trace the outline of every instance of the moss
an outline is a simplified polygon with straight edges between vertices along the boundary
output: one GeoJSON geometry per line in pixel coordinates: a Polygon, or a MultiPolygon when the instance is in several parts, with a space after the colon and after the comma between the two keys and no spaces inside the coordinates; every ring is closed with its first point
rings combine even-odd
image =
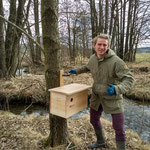
{"type": "Polygon", "coordinates": [[[45,148],[49,146],[50,146],[50,136],[48,136],[44,141],[44,146],[45,148]]]}

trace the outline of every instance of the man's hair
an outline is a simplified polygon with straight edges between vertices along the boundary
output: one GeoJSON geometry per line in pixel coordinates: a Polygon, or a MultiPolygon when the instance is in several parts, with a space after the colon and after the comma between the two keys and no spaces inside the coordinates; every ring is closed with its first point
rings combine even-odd
{"type": "Polygon", "coordinates": [[[99,38],[106,39],[108,42],[109,47],[110,45],[110,36],[109,35],[100,33],[101,34],[97,35],[94,39],[93,37],[93,41],[92,39],[93,47],[96,43],[98,39],[99,38]]]}

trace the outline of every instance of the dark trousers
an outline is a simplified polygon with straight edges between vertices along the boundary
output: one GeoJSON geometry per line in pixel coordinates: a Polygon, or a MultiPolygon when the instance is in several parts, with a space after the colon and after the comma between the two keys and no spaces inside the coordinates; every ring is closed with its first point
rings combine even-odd
{"type": "MultiPolygon", "coordinates": [[[[111,114],[112,118],[112,124],[115,131],[116,139],[116,141],[125,141],[125,137],[124,124],[124,113],[119,113],[117,114],[111,114]]],[[[90,108],[90,122],[96,130],[102,129],[102,125],[100,120],[102,112],[103,112],[103,109],[101,105],[100,104],[98,111],[93,110],[95,109],[90,108]]]]}

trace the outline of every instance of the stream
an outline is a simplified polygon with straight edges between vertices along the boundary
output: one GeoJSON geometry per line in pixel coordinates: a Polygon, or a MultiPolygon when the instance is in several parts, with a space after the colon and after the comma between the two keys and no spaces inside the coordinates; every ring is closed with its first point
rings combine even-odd
{"type": "MultiPolygon", "coordinates": [[[[147,142],[150,143],[150,102],[148,103],[144,103],[144,105],[143,106],[142,102],[138,102],[124,98],[125,117],[125,129],[131,129],[139,134],[142,140],[147,142]]],[[[48,115],[49,113],[48,108],[46,108],[42,106],[37,105],[25,106],[20,106],[10,105],[10,111],[18,115],[25,115],[33,114],[37,116],[41,115],[44,116],[48,115]]],[[[90,114],[89,113],[89,109],[86,109],[74,115],[72,118],[76,118],[85,114],[86,113],[90,114]]],[[[111,115],[105,114],[103,112],[103,117],[108,120],[111,121],[111,115]]]]}
{"type": "MultiPolygon", "coordinates": [[[[125,118],[125,129],[131,129],[139,134],[142,140],[147,142],[150,143],[150,102],[148,103],[144,103],[144,105],[143,106],[142,102],[137,102],[132,100],[124,99],[124,104],[125,112],[124,110],[125,118]]],[[[111,115],[108,115],[104,114],[104,118],[109,119],[107,120],[111,121],[111,115]]]]}

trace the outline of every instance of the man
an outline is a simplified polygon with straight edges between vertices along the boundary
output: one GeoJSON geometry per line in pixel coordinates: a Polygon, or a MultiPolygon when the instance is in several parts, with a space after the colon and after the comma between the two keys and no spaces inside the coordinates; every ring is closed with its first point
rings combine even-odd
{"type": "Polygon", "coordinates": [[[89,61],[87,65],[80,67],[82,68],[72,69],[71,68],[70,73],[74,74],[78,74],[90,71],[94,80],[93,86],[92,89],[92,95],[90,101],[90,121],[93,126],[97,138],[97,142],[88,146],[92,149],[100,147],[105,147],[106,144],[102,126],[100,119],[101,115],[103,111],[108,114],[111,114],[112,118],[112,124],[115,131],[116,142],[117,150],[125,150],[125,135],[124,126],[123,99],[122,94],[126,93],[128,91],[133,87],[134,79],[128,68],[123,60],[121,59],[109,48],[110,44],[110,40],[109,36],[104,34],[99,35],[93,39],[93,46],[95,50],[96,54],[94,54],[91,56],[89,61]]]}

